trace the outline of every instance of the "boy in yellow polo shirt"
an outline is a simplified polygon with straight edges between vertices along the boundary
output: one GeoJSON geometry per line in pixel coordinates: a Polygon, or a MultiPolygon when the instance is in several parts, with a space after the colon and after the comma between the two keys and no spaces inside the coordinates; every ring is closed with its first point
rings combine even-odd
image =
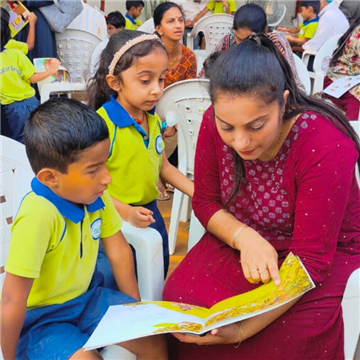
{"type": "Polygon", "coordinates": [[[125,17],[126,23],[125,28],[129,30],[137,30],[137,28],[143,23],[137,18],[140,16],[143,9],[145,5],[143,1],[141,0],[128,1],[130,0],[126,1],[126,6],[127,14],[126,12],[125,17]]]}
{"type": "Polygon", "coordinates": [[[305,50],[302,47],[303,44],[313,38],[317,29],[319,20],[318,14],[320,10],[320,4],[319,0],[315,1],[301,1],[301,9],[300,13],[304,21],[297,27],[288,28],[286,27],[278,27],[277,30],[282,31],[287,31],[289,34],[285,37],[291,45],[293,52],[301,53],[305,50]]]}
{"type": "MultiPolygon", "coordinates": [[[[25,196],[13,225],[1,302],[1,346],[5,359],[92,359],[101,358],[97,350],[84,352],[83,346],[110,305],[133,302],[140,299],[134,271],[132,252],[120,230],[121,220],[106,190],[111,180],[106,165],[110,145],[107,127],[101,117],[82,103],[69,99],[57,98],[40,105],[31,115],[25,130],[26,149],[30,163],[36,175],[32,182],[32,191],[25,196]],[[102,286],[102,276],[95,270],[100,239],[104,247],[119,290],[111,290],[102,286]]],[[[167,360],[166,346],[163,337],[154,336],[120,344],[137,355],[138,359],[167,360]]]]}

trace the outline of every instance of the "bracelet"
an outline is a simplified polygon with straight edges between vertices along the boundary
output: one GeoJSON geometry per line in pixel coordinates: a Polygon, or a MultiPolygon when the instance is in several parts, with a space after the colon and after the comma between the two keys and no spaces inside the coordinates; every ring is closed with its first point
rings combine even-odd
{"type": "Polygon", "coordinates": [[[243,337],[243,328],[241,322],[239,322],[234,324],[238,325],[240,333],[240,339],[238,343],[234,344],[233,345],[233,346],[236,350],[240,345],[242,343],[243,337]]]}
{"type": "Polygon", "coordinates": [[[232,246],[235,250],[236,249],[235,242],[236,239],[240,232],[244,229],[248,227],[248,226],[244,224],[245,225],[240,226],[235,232],[232,238],[232,246]]]}

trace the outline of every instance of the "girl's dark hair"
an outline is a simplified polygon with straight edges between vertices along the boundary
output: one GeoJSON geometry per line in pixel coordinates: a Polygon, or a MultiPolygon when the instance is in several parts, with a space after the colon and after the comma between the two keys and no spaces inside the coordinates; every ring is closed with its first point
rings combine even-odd
{"type": "Polygon", "coordinates": [[[358,17],[352,24],[348,30],[347,30],[343,36],[341,36],[338,42],[338,46],[333,53],[333,54],[332,58],[330,62],[330,66],[334,66],[339,58],[339,57],[343,55],[347,40],[358,26],[360,26],[360,17],[358,17]]]}
{"type": "MultiPolygon", "coordinates": [[[[273,43],[265,36],[261,34],[254,34],[237,46],[223,52],[213,65],[210,77],[210,95],[213,105],[220,94],[232,96],[249,96],[261,99],[267,104],[277,101],[279,106],[283,106],[283,94],[286,89],[290,92],[286,102],[283,121],[288,121],[297,115],[305,111],[311,111],[321,114],[345,134],[353,140],[360,154],[360,140],[355,131],[340,110],[335,107],[320,100],[309,97],[297,87],[289,64],[273,43]]],[[[239,188],[244,172],[242,160],[234,150],[235,166],[235,186],[227,204],[233,199],[239,188]]],[[[360,167],[360,157],[358,163],[360,167]]]]}
{"type": "Polygon", "coordinates": [[[2,49],[6,44],[7,44],[11,37],[10,33],[10,29],[9,24],[10,16],[7,10],[3,8],[0,8],[1,16],[1,42],[0,44],[2,49]]]}
{"type": "MultiPolygon", "coordinates": [[[[87,97],[88,104],[92,109],[97,110],[105,103],[110,100],[111,95],[117,98],[117,92],[111,89],[106,82],[106,77],[109,73],[109,67],[114,57],[115,53],[121,49],[127,42],[145,33],[133,30],[124,30],[110,37],[109,42],[101,55],[98,69],[93,77],[88,82],[87,87],[88,99],[87,97]]],[[[114,71],[114,76],[121,76],[121,72],[122,72],[128,69],[133,65],[137,63],[138,59],[146,56],[156,49],[161,49],[167,54],[164,46],[161,41],[156,39],[154,40],[147,40],[133,46],[122,56],[116,65],[114,71]]]]}
{"type": "Polygon", "coordinates": [[[264,33],[267,26],[267,19],[266,14],[262,7],[258,5],[254,4],[245,4],[238,9],[235,13],[234,16],[233,29],[236,31],[241,28],[246,28],[256,33],[264,33]]]}
{"type": "Polygon", "coordinates": [[[182,14],[183,17],[186,18],[182,9],[178,4],[171,2],[165,2],[160,4],[155,8],[155,9],[153,14],[154,26],[160,26],[165,12],[174,7],[178,8],[182,14]]]}

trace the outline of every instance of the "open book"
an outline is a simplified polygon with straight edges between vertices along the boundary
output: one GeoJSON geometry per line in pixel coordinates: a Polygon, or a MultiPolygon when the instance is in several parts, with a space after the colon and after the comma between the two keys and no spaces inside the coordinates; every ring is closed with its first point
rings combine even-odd
{"type": "Polygon", "coordinates": [[[89,350],[137,338],[158,334],[176,332],[181,332],[201,335],[213,329],[267,312],[288,302],[300,296],[315,286],[303,265],[298,257],[290,253],[285,260],[280,269],[281,282],[280,286],[275,286],[273,281],[262,285],[251,291],[221,301],[209,309],[188,304],[162,301],[146,302],[141,302],[110,307],[87,342],[84,346],[85,350],[89,350]]]}
{"type": "MultiPolygon", "coordinates": [[[[60,66],[57,72],[54,74],[43,80],[38,82],[39,91],[40,89],[41,91],[41,87],[46,84],[60,82],[71,82],[71,79],[69,71],[64,67],[60,66]]],[[[34,58],[33,60],[35,68],[36,68],[36,73],[43,72],[46,70],[50,63],[51,59],[52,58],[34,58]]]]}
{"type": "Polygon", "coordinates": [[[10,16],[9,26],[11,31],[11,37],[15,37],[18,32],[24,27],[27,25],[29,12],[27,8],[23,5],[21,1],[1,1],[0,6],[9,12],[10,16]]]}
{"type": "Polygon", "coordinates": [[[353,76],[343,76],[336,80],[323,90],[323,92],[333,97],[338,98],[339,98],[352,88],[357,85],[360,84],[360,75],[357,75],[353,76]]]}

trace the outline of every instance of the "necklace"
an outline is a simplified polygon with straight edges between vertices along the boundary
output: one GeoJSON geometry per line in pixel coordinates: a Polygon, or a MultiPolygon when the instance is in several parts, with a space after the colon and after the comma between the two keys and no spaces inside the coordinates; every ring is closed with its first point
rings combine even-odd
{"type": "Polygon", "coordinates": [[[277,149],[282,139],[284,131],[284,122],[283,122],[281,130],[279,136],[273,149],[269,157],[266,161],[269,161],[273,159],[276,154],[277,149]]]}
{"type": "Polygon", "coordinates": [[[173,61],[170,62],[169,60],[168,64],[170,66],[172,66],[177,59],[177,58],[176,56],[173,60],[173,61]]]}
{"type": "Polygon", "coordinates": [[[141,119],[137,118],[134,119],[136,123],[140,125],[143,124],[146,118],[145,112],[143,111],[142,117],[141,119]]]}

